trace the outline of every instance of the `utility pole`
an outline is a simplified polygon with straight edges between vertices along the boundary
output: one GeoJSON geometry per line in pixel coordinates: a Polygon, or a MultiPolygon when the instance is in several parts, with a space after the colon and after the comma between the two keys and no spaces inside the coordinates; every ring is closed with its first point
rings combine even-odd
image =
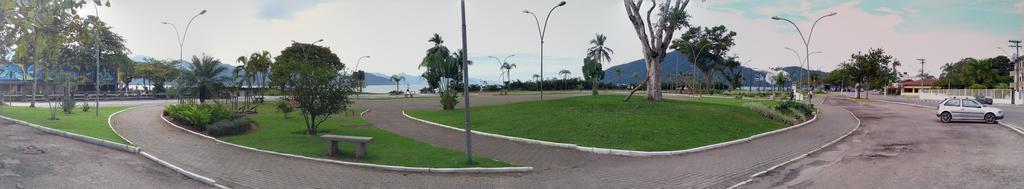
{"type": "MultiPolygon", "coordinates": [[[[1021,66],[1019,63],[1015,63],[1017,64],[1014,64],[1014,83],[1015,87],[1011,90],[1011,104],[1016,104],[1015,101],[1017,97],[1017,91],[1019,90],[1020,86],[1020,72],[1021,66]]],[[[1012,44],[1008,47],[1015,48],[1016,50],[1014,56],[1015,58],[1011,59],[1011,61],[1013,61],[1020,58],[1019,52],[1021,47],[1020,42],[1021,44],[1021,40],[1009,40],[1010,41],[1008,42],[1012,44]]]]}
{"type": "Polygon", "coordinates": [[[918,74],[920,87],[918,90],[920,91],[916,92],[920,95],[920,93],[923,88],[923,83],[925,78],[924,75],[924,69],[925,59],[921,58],[920,58],[916,60],[920,61],[921,67],[919,75],[918,74]]]}

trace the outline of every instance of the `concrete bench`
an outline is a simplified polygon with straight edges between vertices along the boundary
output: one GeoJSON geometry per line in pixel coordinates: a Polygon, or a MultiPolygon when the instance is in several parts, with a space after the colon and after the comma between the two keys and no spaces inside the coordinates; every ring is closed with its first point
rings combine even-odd
{"type": "Polygon", "coordinates": [[[340,154],[338,147],[338,143],[339,141],[343,142],[347,142],[357,144],[355,157],[360,158],[364,157],[366,153],[366,144],[370,142],[374,138],[370,137],[351,136],[333,135],[323,135],[319,136],[330,143],[329,147],[329,151],[331,156],[339,156],[340,154]]]}

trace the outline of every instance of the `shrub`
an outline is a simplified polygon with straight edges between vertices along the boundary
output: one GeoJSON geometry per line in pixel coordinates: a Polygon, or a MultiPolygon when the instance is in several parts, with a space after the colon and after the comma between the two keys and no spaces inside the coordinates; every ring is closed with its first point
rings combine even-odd
{"type": "Polygon", "coordinates": [[[800,102],[792,101],[781,101],[776,108],[776,109],[781,111],[786,110],[794,110],[796,111],[791,111],[795,114],[802,114],[803,117],[809,116],[812,112],[813,114],[813,109],[811,108],[806,104],[800,102]]]}
{"type": "Polygon", "coordinates": [[[811,92],[814,94],[826,94],[826,92],[820,88],[816,89],[811,92]]]}
{"type": "Polygon", "coordinates": [[[220,105],[198,104],[179,104],[175,105],[169,105],[165,107],[164,114],[178,121],[188,124],[196,129],[201,131],[207,129],[206,126],[212,123],[224,120],[232,120],[238,117],[240,117],[227,107],[220,105]]]}
{"type": "Polygon", "coordinates": [[[242,116],[231,120],[221,120],[209,125],[207,128],[207,134],[211,136],[217,137],[222,136],[235,135],[243,133],[249,130],[251,126],[252,121],[246,117],[242,116]]]}
{"type": "Polygon", "coordinates": [[[72,113],[76,103],[75,102],[73,98],[70,95],[62,97],[62,101],[61,101],[60,105],[65,114],[70,114],[72,113]]]}
{"type": "Polygon", "coordinates": [[[391,91],[390,90],[389,95],[401,95],[405,93],[403,91],[399,91],[395,90],[397,91],[391,91]]]}
{"type": "Polygon", "coordinates": [[[91,107],[90,106],[88,102],[83,102],[82,107],[82,111],[84,112],[88,112],[91,107]]]}
{"type": "Polygon", "coordinates": [[[287,101],[283,100],[282,101],[278,101],[276,105],[276,109],[284,114],[284,118],[287,119],[288,119],[288,114],[293,111],[294,111],[294,108],[291,107],[287,101]]]}
{"type": "Polygon", "coordinates": [[[769,107],[761,103],[753,102],[743,103],[743,106],[752,110],[770,119],[776,120],[791,125],[799,123],[799,120],[788,116],[777,110],[769,107]]]}

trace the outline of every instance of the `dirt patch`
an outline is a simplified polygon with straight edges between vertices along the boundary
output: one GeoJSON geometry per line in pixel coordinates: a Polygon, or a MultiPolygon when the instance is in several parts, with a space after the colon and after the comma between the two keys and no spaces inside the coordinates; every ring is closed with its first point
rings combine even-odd
{"type": "Polygon", "coordinates": [[[31,145],[24,148],[18,149],[15,150],[21,151],[24,154],[43,154],[47,153],[43,150],[36,147],[31,145]]]}
{"type": "Polygon", "coordinates": [[[875,150],[877,151],[895,153],[899,153],[910,152],[914,150],[915,149],[911,146],[915,145],[911,143],[893,143],[889,144],[886,144],[878,145],[879,149],[875,150]]]}

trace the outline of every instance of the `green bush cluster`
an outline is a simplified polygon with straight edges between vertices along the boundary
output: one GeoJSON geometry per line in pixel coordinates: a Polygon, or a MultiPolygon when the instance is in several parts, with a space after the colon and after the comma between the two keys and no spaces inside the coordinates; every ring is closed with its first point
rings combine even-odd
{"type": "Polygon", "coordinates": [[[761,103],[755,102],[749,102],[743,104],[743,106],[761,114],[762,116],[791,125],[797,124],[801,121],[793,117],[789,116],[778,110],[770,107],[761,103]]]}
{"type": "Polygon", "coordinates": [[[76,101],[75,103],[74,98],[69,95],[67,96],[62,97],[62,102],[61,100],[60,106],[62,109],[64,113],[69,114],[73,113],[73,111],[75,107],[76,101]]]}
{"type": "Polygon", "coordinates": [[[784,111],[788,111],[792,113],[797,116],[804,117],[806,117],[812,114],[814,110],[809,106],[806,104],[800,102],[794,101],[781,101],[776,108],[777,110],[784,111]]]}
{"type": "Polygon", "coordinates": [[[188,124],[198,130],[203,131],[207,130],[209,124],[223,120],[232,120],[241,117],[229,108],[221,105],[197,104],[178,104],[176,105],[169,105],[165,107],[164,114],[184,123],[188,124]]]}
{"type": "Polygon", "coordinates": [[[90,109],[91,108],[88,102],[83,102],[81,108],[82,106],[82,111],[84,112],[88,112],[90,109]]]}
{"type": "Polygon", "coordinates": [[[223,136],[234,135],[243,133],[249,130],[253,121],[246,117],[242,116],[237,118],[229,120],[221,120],[207,126],[207,134],[211,136],[218,137],[223,136]]]}

